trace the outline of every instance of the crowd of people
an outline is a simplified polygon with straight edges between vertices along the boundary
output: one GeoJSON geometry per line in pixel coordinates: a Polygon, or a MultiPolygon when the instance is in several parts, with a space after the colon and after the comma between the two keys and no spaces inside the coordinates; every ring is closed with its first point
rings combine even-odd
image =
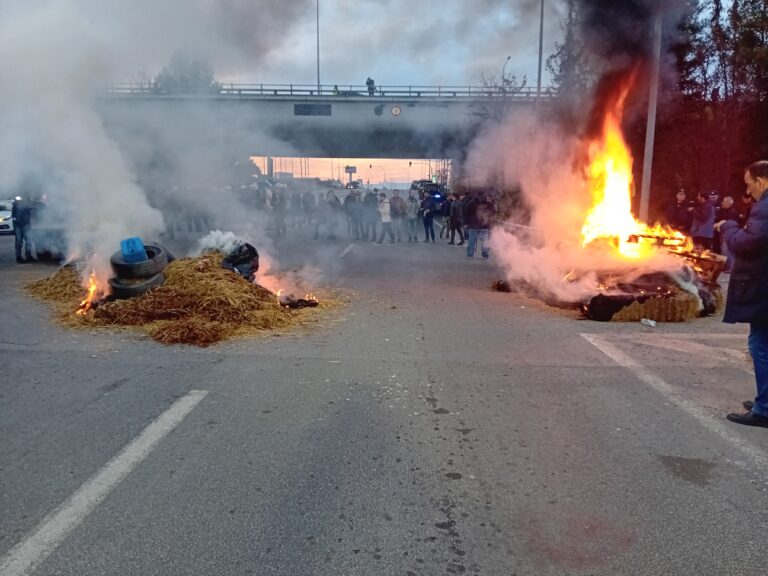
{"type": "Polygon", "coordinates": [[[289,192],[284,188],[277,188],[272,192],[271,205],[276,236],[285,236],[286,222],[289,218],[295,226],[313,225],[315,241],[324,236],[330,240],[337,240],[339,227],[345,227],[348,239],[379,243],[436,243],[438,238],[450,245],[466,246],[466,257],[474,257],[478,248],[482,259],[489,259],[489,230],[495,219],[496,208],[489,195],[479,192],[471,194],[451,193],[444,198],[413,189],[404,193],[395,189],[389,196],[386,191],[355,189],[346,190],[342,201],[334,188],[317,197],[311,192],[289,192]]]}

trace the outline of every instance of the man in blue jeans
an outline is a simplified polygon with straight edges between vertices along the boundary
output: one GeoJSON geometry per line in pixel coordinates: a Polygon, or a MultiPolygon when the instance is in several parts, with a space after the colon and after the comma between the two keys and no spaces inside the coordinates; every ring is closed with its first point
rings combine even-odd
{"type": "Polygon", "coordinates": [[[467,258],[473,258],[476,250],[476,246],[479,242],[482,259],[487,260],[489,257],[489,250],[488,246],[489,232],[495,213],[494,205],[490,201],[486,193],[480,192],[471,197],[464,208],[464,222],[468,229],[468,239],[466,253],[467,258]]]}
{"type": "Polygon", "coordinates": [[[749,166],[745,172],[744,178],[749,194],[756,200],[744,228],[739,228],[738,223],[732,220],[718,222],[714,227],[721,235],[733,258],[733,266],[729,282],[724,322],[731,323],[750,323],[750,332],[748,342],[754,365],[757,391],[756,400],[743,402],[746,412],[728,414],[727,419],[738,424],[768,428],[768,161],[758,161],[749,166]]]}

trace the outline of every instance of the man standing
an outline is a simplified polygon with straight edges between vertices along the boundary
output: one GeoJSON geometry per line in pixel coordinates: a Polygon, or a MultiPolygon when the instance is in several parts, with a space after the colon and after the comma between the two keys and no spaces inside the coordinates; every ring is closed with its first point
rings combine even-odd
{"type": "Polygon", "coordinates": [[[727,419],[736,423],[752,426],[768,427],[768,161],[757,161],[747,168],[744,178],[748,191],[755,201],[745,227],[741,228],[732,220],[719,222],[714,226],[721,234],[733,259],[733,267],[728,289],[724,322],[731,323],[750,323],[750,331],[748,342],[754,365],[757,393],[754,401],[743,402],[746,412],[728,414],[727,419]]]}
{"type": "Polygon", "coordinates": [[[463,224],[463,204],[464,198],[463,194],[458,194],[451,204],[450,209],[449,223],[450,235],[449,245],[455,245],[455,235],[458,231],[460,241],[459,241],[458,246],[464,245],[463,224]]]}
{"type": "Polygon", "coordinates": [[[406,214],[405,219],[408,238],[408,242],[417,242],[417,231],[416,224],[420,209],[420,202],[416,195],[416,191],[412,189],[409,192],[409,196],[406,202],[406,214]]]}
{"type": "Polygon", "coordinates": [[[432,195],[426,192],[422,192],[422,200],[420,209],[424,225],[425,235],[424,243],[428,243],[431,237],[431,242],[435,244],[434,216],[437,211],[437,206],[435,200],[432,195]]]}
{"type": "Polygon", "coordinates": [[[395,237],[392,228],[392,210],[390,201],[386,198],[386,193],[382,192],[379,195],[379,201],[378,206],[381,222],[381,232],[377,244],[382,244],[384,238],[385,232],[389,235],[391,245],[395,243],[395,237]]]}
{"type": "Polygon", "coordinates": [[[12,204],[12,219],[14,227],[15,241],[15,254],[17,263],[35,262],[35,260],[32,256],[30,237],[30,229],[34,204],[30,198],[16,197],[12,204]],[[26,258],[22,258],[22,249],[23,247],[26,258]]]}
{"type": "Polygon", "coordinates": [[[470,199],[464,209],[464,220],[468,228],[467,258],[474,258],[475,251],[477,243],[479,242],[483,260],[489,259],[489,250],[487,246],[487,242],[489,238],[489,232],[495,210],[493,205],[488,199],[485,193],[481,192],[470,199]]]}
{"type": "Polygon", "coordinates": [[[712,249],[712,241],[714,234],[715,213],[714,208],[710,201],[708,193],[703,192],[699,192],[696,201],[696,207],[692,209],[693,217],[691,227],[691,236],[696,247],[708,250],[712,249]]]}
{"type": "Polygon", "coordinates": [[[392,199],[390,201],[392,213],[392,224],[397,242],[401,242],[403,225],[404,219],[406,215],[406,204],[404,199],[400,195],[400,190],[394,190],[392,199]]]}
{"type": "Polygon", "coordinates": [[[667,224],[673,228],[681,232],[686,235],[690,233],[691,219],[692,216],[689,210],[689,205],[687,201],[685,190],[679,190],[676,195],[675,202],[668,207],[665,214],[667,224]]]}

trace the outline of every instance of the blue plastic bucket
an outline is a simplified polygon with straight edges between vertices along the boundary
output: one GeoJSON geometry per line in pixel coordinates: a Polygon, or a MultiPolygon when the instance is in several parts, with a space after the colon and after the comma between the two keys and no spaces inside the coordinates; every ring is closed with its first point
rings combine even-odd
{"type": "Polygon", "coordinates": [[[127,262],[132,263],[144,261],[148,260],[147,254],[141,238],[137,237],[121,240],[121,250],[122,258],[127,262]]]}

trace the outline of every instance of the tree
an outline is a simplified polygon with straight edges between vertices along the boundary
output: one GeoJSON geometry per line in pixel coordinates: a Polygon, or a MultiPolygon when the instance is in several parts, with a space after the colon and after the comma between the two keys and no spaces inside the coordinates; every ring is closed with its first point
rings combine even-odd
{"type": "Polygon", "coordinates": [[[153,82],[154,89],[159,92],[169,93],[208,91],[218,92],[221,88],[220,84],[215,81],[213,67],[207,62],[193,57],[183,52],[177,51],[172,57],[169,63],[165,65],[161,71],[155,78],[153,82]]]}

